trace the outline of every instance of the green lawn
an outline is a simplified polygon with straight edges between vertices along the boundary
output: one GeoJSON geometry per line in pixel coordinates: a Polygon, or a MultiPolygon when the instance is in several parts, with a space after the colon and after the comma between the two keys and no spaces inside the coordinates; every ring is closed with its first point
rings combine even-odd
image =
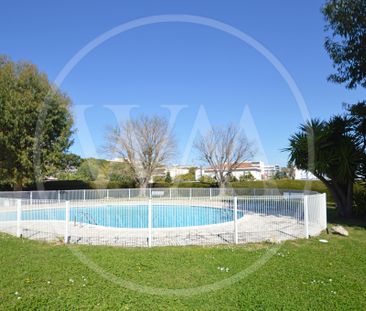
{"type": "Polygon", "coordinates": [[[366,231],[363,223],[347,226],[350,232],[350,237],[345,237],[323,234],[322,238],[329,240],[328,244],[319,243],[319,237],[306,240],[289,241],[280,245],[273,257],[259,269],[248,276],[231,285],[216,291],[189,296],[163,296],[140,293],[123,287],[105,279],[82,263],[75,255],[75,250],[81,252],[105,270],[121,280],[127,280],[143,286],[177,289],[197,287],[225,279],[245,269],[264,255],[269,249],[273,250],[276,246],[268,244],[251,245],[234,247],[230,246],[206,247],[178,247],[143,249],[134,249],[103,247],[73,246],[53,245],[15,238],[4,234],[0,234],[0,310],[17,309],[65,309],[175,310],[366,310],[366,231]]]}

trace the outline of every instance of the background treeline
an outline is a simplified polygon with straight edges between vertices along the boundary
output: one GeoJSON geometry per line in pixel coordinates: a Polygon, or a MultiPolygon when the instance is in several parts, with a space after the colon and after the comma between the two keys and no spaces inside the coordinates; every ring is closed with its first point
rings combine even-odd
{"type": "MultiPolygon", "coordinates": [[[[26,185],[23,190],[27,191],[34,190],[64,190],[87,189],[103,189],[136,188],[139,186],[135,179],[128,164],[121,162],[113,162],[105,160],[92,158],[86,159],[82,159],[78,155],[68,154],[63,165],[64,169],[56,172],[54,176],[58,180],[47,180],[40,183],[31,183],[26,185]]],[[[254,180],[249,176],[239,180],[233,179],[228,183],[228,187],[256,189],[267,188],[281,189],[302,190],[306,189],[323,193],[327,193],[327,199],[332,205],[334,202],[332,195],[324,183],[318,180],[305,181],[286,178],[286,174],[282,174],[281,178],[276,175],[272,180],[254,180]]],[[[173,180],[169,173],[164,176],[155,176],[149,187],[158,188],[174,187],[175,188],[215,188],[219,186],[215,179],[207,176],[202,177],[199,181],[195,181],[194,167],[191,167],[189,173],[177,176],[173,180]]],[[[363,183],[361,181],[354,183],[354,188],[353,211],[356,217],[366,217],[366,191],[363,183]]],[[[12,185],[0,182],[0,191],[13,191],[12,185]]]]}

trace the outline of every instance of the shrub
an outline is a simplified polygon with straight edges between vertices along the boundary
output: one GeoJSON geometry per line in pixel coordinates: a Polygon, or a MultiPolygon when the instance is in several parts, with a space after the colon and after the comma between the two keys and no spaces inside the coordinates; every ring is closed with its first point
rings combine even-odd
{"type": "Polygon", "coordinates": [[[79,179],[86,181],[95,181],[97,178],[99,174],[99,169],[100,169],[99,165],[97,161],[93,159],[88,159],[90,160],[85,160],[80,166],[76,174],[79,179]]]}
{"type": "Polygon", "coordinates": [[[81,189],[89,189],[93,188],[90,184],[90,183],[80,180],[57,180],[53,181],[47,181],[43,183],[37,185],[33,184],[26,188],[26,190],[37,190],[43,188],[45,189],[43,190],[71,190],[76,189],[74,190],[81,189]]]}
{"type": "Polygon", "coordinates": [[[0,191],[12,191],[13,189],[13,187],[9,184],[4,183],[0,183],[0,191]]]}
{"type": "Polygon", "coordinates": [[[195,180],[195,176],[190,174],[191,173],[186,173],[188,174],[177,175],[174,179],[175,182],[189,181],[193,181],[195,180]]]}
{"type": "Polygon", "coordinates": [[[109,176],[109,182],[118,185],[116,184],[120,185],[121,188],[134,188],[136,185],[136,183],[132,176],[127,175],[123,175],[116,173],[111,173],[109,176]]]}
{"type": "Polygon", "coordinates": [[[170,173],[171,172],[167,172],[165,179],[165,182],[169,184],[173,183],[172,182],[172,179],[170,173]]]}
{"type": "Polygon", "coordinates": [[[169,188],[170,186],[170,184],[165,182],[163,179],[163,181],[155,182],[152,184],[153,189],[154,188],[169,188]]]}
{"type": "Polygon", "coordinates": [[[131,176],[125,175],[121,175],[116,173],[112,173],[109,177],[108,189],[109,188],[133,188],[136,186],[136,182],[135,181],[131,176]]]}
{"type": "Polygon", "coordinates": [[[242,181],[231,183],[229,184],[234,188],[275,188],[282,189],[301,190],[305,189],[315,191],[322,193],[327,193],[327,201],[334,202],[327,188],[321,181],[317,180],[307,181],[302,180],[282,179],[279,180],[264,180],[246,181],[242,181]]]}
{"type": "Polygon", "coordinates": [[[248,174],[244,174],[240,176],[239,180],[240,182],[249,181],[254,181],[255,179],[253,175],[249,172],[248,174]]]}
{"type": "Polygon", "coordinates": [[[204,188],[217,187],[217,184],[215,183],[197,182],[179,182],[181,183],[176,183],[175,182],[174,187],[181,188],[204,188]]]}
{"type": "Polygon", "coordinates": [[[130,188],[134,188],[136,187],[136,183],[134,181],[130,181],[126,183],[118,181],[109,181],[107,184],[107,188],[110,189],[130,188]]]}
{"type": "Polygon", "coordinates": [[[217,183],[215,179],[209,176],[201,176],[201,178],[199,180],[200,183],[209,184],[215,184],[217,183]]]}
{"type": "Polygon", "coordinates": [[[229,182],[237,182],[238,180],[239,179],[235,176],[231,175],[229,177],[229,182]]]}
{"type": "Polygon", "coordinates": [[[161,176],[154,176],[153,179],[153,183],[165,183],[165,177],[161,176]]]}

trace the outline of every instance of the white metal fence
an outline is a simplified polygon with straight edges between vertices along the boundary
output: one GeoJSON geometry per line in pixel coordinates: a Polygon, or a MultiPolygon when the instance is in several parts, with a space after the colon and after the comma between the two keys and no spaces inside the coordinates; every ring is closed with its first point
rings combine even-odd
{"type": "Polygon", "coordinates": [[[281,191],[277,189],[262,189],[253,195],[253,189],[203,189],[199,188],[187,189],[166,188],[160,189],[145,189],[76,190],[68,191],[0,192],[0,231],[32,239],[82,244],[133,246],[201,245],[270,241],[275,242],[289,239],[302,238],[319,234],[326,226],[326,195],[312,192],[301,192],[281,191]]]}
{"type": "Polygon", "coordinates": [[[316,194],[316,192],[310,191],[303,191],[280,189],[271,189],[261,188],[257,189],[253,188],[228,188],[224,189],[214,188],[155,188],[139,189],[134,188],[130,189],[96,189],[74,190],[37,191],[19,191],[15,192],[11,191],[5,192],[0,192],[0,199],[2,198],[23,199],[32,201],[41,199],[62,201],[87,200],[92,200],[110,198],[134,198],[144,196],[154,198],[159,198],[161,197],[170,198],[209,197],[216,197],[224,195],[229,196],[267,196],[282,195],[291,197],[306,194],[316,194]]]}

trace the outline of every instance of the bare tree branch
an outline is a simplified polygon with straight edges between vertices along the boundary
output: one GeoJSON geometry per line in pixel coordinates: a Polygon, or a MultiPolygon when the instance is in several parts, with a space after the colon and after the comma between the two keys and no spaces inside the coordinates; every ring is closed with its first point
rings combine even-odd
{"type": "Polygon", "coordinates": [[[249,143],[243,131],[241,131],[234,125],[230,125],[223,128],[215,128],[207,132],[207,133],[195,142],[195,147],[199,154],[201,160],[209,165],[213,171],[217,181],[221,187],[225,187],[229,177],[236,168],[243,162],[250,159],[254,154],[252,143],[249,143]]]}
{"type": "Polygon", "coordinates": [[[140,188],[146,188],[152,176],[158,168],[162,166],[173,157],[176,149],[176,143],[173,135],[169,131],[167,119],[156,116],[150,117],[144,116],[134,119],[130,119],[124,122],[118,127],[110,128],[107,132],[106,139],[107,143],[105,147],[106,151],[115,156],[123,157],[128,161],[136,180],[139,184],[140,188]]]}

